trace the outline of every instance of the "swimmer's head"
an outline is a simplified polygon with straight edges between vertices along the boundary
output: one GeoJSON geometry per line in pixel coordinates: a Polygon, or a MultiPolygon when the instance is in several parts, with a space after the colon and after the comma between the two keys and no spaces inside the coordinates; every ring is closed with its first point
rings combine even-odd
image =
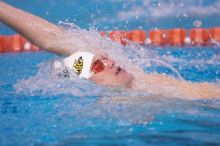
{"type": "Polygon", "coordinates": [[[119,66],[117,66],[114,60],[110,58],[106,55],[97,55],[87,52],[78,52],[65,59],[64,60],[64,64],[69,68],[73,69],[78,75],[80,77],[90,79],[94,81],[99,84],[106,85],[112,85],[128,87],[128,88],[132,86],[133,78],[133,76],[124,69],[123,69],[119,66]]]}
{"type": "Polygon", "coordinates": [[[96,55],[93,60],[93,63],[91,69],[94,73],[90,78],[92,80],[100,84],[106,85],[110,85],[123,86],[128,88],[132,86],[133,79],[133,75],[129,73],[124,69],[117,65],[115,61],[109,57],[108,56],[100,55],[96,55]]]}

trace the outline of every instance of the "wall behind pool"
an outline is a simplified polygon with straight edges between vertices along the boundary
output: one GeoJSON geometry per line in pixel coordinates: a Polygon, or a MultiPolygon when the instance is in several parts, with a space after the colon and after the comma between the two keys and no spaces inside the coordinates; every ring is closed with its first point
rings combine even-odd
{"type": "MultiPolygon", "coordinates": [[[[56,0],[51,1],[39,0],[5,0],[5,2],[29,12],[44,18],[56,24],[60,21],[72,22],[78,25],[82,28],[88,29],[93,26],[99,30],[104,30],[121,29],[125,30],[138,29],[143,29],[147,30],[155,28],[169,28],[182,27],[186,28],[199,27],[207,27],[220,26],[220,0],[199,0],[195,1],[189,0],[178,0],[180,1],[172,0],[103,0],[56,0]]],[[[15,32],[7,27],[0,23],[0,34],[10,34],[15,32]]]]}

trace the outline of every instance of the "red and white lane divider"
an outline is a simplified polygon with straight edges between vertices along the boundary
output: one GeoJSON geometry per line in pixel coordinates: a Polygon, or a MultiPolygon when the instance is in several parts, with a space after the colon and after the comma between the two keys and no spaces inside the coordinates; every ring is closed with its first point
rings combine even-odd
{"type": "Polygon", "coordinates": [[[32,51],[38,51],[39,49],[39,48],[35,46],[25,39],[19,35],[17,34],[8,36],[4,35],[0,35],[0,53],[3,52],[15,52],[32,51]]]}
{"type": "MultiPolygon", "coordinates": [[[[128,44],[128,41],[131,41],[141,45],[146,45],[163,46],[167,45],[172,46],[187,46],[185,45],[192,46],[209,46],[213,45],[220,44],[220,27],[216,27],[212,28],[193,28],[189,30],[183,29],[185,28],[166,29],[162,29],[150,30],[148,35],[146,31],[142,30],[133,30],[129,31],[115,30],[107,32],[101,32],[99,33],[103,36],[109,37],[112,41],[118,42],[124,46],[128,44]]],[[[16,33],[15,35],[5,36],[7,35],[0,35],[0,53],[3,52],[13,52],[34,51],[39,51],[40,49],[32,44],[28,41],[16,33]]]]}
{"type": "Polygon", "coordinates": [[[145,45],[163,46],[167,45],[174,46],[184,46],[188,45],[195,46],[204,46],[215,45],[220,43],[220,27],[214,27],[216,28],[211,28],[207,29],[203,28],[195,28],[188,30],[182,28],[168,29],[164,29],[150,30],[148,34],[148,39],[147,37],[147,33],[143,30],[136,30],[125,32],[126,31],[116,30],[109,32],[101,32],[101,35],[104,35],[109,37],[113,41],[115,41],[121,43],[122,45],[126,45],[127,43],[126,39],[127,40],[135,42],[142,45],[147,44],[145,45]]]}

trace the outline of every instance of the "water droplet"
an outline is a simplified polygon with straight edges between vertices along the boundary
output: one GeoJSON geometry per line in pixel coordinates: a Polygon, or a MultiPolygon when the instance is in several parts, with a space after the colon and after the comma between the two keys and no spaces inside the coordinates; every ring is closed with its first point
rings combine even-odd
{"type": "Polygon", "coordinates": [[[184,17],[188,17],[188,14],[184,12],[183,15],[184,17]]]}
{"type": "Polygon", "coordinates": [[[200,20],[195,20],[193,23],[194,26],[197,27],[201,27],[202,23],[200,20]]]}

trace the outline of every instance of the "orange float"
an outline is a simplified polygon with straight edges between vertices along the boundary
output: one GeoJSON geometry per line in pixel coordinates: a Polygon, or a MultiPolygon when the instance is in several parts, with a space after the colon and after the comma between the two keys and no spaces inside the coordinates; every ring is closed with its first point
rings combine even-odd
{"type": "Polygon", "coordinates": [[[0,52],[14,52],[31,51],[38,51],[39,49],[39,48],[33,45],[29,42],[19,35],[15,34],[17,35],[5,36],[0,36],[0,52]]]}
{"type": "Polygon", "coordinates": [[[210,28],[209,31],[211,35],[211,38],[214,40],[212,41],[220,42],[220,27],[216,27],[214,28],[210,28]]]}
{"type": "Polygon", "coordinates": [[[12,35],[10,39],[11,39],[11,43],[10,46],[11,44],[10,48],[11,48],[13,52],[21,52],[23,49],[23,43],[20,36],[18,35],[12,35]]]}
{"type": "Polygon", "coordinates": [[[161,45],[162,46],[167,44],[167,34],[165,30],[151,30],[149,33],[149,38],[152,44],[155,45],[161,45]]]}
{"type": "Polygon", "coordinates": [[[2,52],[8,52],[9,49],[11,52],[11,48],[10,44],[11,46],[11,41],[10,36],[2,36],[2,52]]]}
{"type": "Polygon", "coordinates": [[[211,35],[208,29],[198,28],[194,28],[190,30],[190,34],[191,44],[194,45],[211,45],[211,35]]]}
{"type": "Polygon", "coordinates": [[[0,36],[0,52],[3,52],[3,38],[4,37],[0,36]]]}
{"type": "Polygon", "coordinates": [[[186,33],[186,29],[176,28],[177,29],[173,29],[167,30],[167,42],[170,44],[168,45],[175,46],[183,46],[185,43],[186,33]]]}
{"type": "Polygon", "coordinates": [[[146,32],[142,30],[135,30],[127,32],[126,37],[127,39],[142,45],[145,43],[146,37],[146,32]]]}
{"type": "Polygon", "coordinates": [[[122,45],[126,45],[126,39],[125,41],[126,36],[126,32],[125,31],[115,30],[113,32],[112,30],[109,34],[109,38],[113,41],[121,43],[122,45]]]}
{"type": "Polygon", "coordinates": [[[1,52],[9,52],[16,51],[20,51],[21,48],[20,45],[19,35],[14,35],[12,36],[1,36],[1,52]]]}

